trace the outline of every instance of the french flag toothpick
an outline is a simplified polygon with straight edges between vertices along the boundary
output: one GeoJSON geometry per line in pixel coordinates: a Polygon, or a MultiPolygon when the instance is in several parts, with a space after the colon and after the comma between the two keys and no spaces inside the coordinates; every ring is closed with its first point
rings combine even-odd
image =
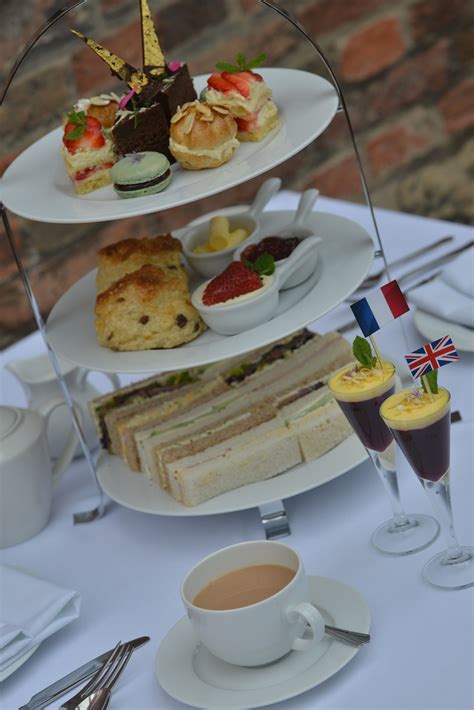
{"type": "Polygon", "coordinates": [[[409,311],[409,307],[401,290],[396,279],[371,292],[367,297],[366,297],[351,305],[351,308],[362,332],[365,337],[369,336],[377,331],[391,321],[409,311]]]}
{"type": "Polygon", "coordinates": [[[460,359],[453,342],[450,336],[446,335],[423,346],[405,356],[409,368],[414,378],[423,376],[436,369],[460,359]]]}

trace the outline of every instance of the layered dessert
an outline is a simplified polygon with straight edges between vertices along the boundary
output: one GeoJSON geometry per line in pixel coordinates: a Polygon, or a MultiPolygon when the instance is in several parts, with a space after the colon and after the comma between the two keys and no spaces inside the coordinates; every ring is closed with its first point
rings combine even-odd
{"type": "Polygon", "coordinates": [[[237,121],[238,129],[238,140],[243,141],[261,141],[279,122],[278,109],[272,99],[272,92],[263,79],[261,75],[251,69],[265,60],[265,55],[261,55],[247,63],[241,53],[237,57],[237,65],[218,64],[217,67],[224,67],[224,71],[214,72],[208,79],[208,87],[204,94],[205,101],[212,105],[222,106],[228,109],[237,121]]]}
{"type": "Polygon", "coordinates": [[[117,159],[113,143],[104,130],[100,120],[81,111],[69,113],[64,127],[63,144],[60,149],[68,174],[72,181],[76,194],[85,194],[111,184],[110,170],[117,159]]]}
{"type": "Polygon", "coordinates": [[[274,277],[270,274],[260,274],[239,262],[232,262],[229,266],[219,275],[199,287],[195,293],[196,300],[207,307],[217,305],[221,306],[232,305],[255,298],[270,287],[274,277]]]}
{"type": "Polygon", "coordinates": [[[390,428],[397,443],[400,447],[418,477],[424,480],[436,482],[446,474],[449,468],[450,454],[450,400],[449,391],[440,387],[437,392],[431,395],[421,389],[416,389],[402,391],[392,395],[382,403],[380,413],[385,422],[390,428]]]}
{"type": "Polygon", "coordinates": [[[364,446],[368,449],[381,453],[385,451],[393,440],[392,434],[380,416],[379,409],[383,402],[395,392],[395,366],[389,362],[381,362],[382,366],[364,367],[359,364],[354,363],[344,368],[333,376],[328,383],[330,389],[347,419],[364,446]]]}

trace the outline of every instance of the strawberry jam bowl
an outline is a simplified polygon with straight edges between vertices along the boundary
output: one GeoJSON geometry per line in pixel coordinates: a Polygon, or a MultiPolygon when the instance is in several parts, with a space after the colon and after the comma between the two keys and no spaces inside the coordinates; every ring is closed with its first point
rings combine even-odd
{"type": "Polygon", "coordinates": [[[318,237],[308,237],[299,244],[285,262],[271,273],[259,274],[239,261],[232,262],[223,273],[199,286],[192,295],[192,303],[210,329],[222,335],[234,335],[255,328],[273,318],[279,306],[279,294],[286,282],[304,263],[319,241],[318,237]]]}
{"type": "Polygon", "coordinates": [[[253,262],[262,253],[269,253],[274,258],[277,271],[285,267],[292,255],[306,240],[311,239],[314,248],[307,252],[307,257],[284,283],[282,289],[292,288],[301,284],[313,275],[319,260],[319,252],[316,246],[322,242],[322,237],[317,237],[308,230],[306,237],[303,233],[296,237],[272,236],[263,237],[260,233],[255,235],[238,247],[234,254],[234,260],[248,261],[253,262]]]}
{"type": "Polygon", "coordinates": [[[277,193],[281,186],[281,180],[277,178],[270,178],[264,182],[258,191],[252,205],[244,211],[238,207],[231,207],[205,215],[191,224],[181,237],[184,255],[190,267],[200,275],[209,278],[221,273],[233,260],[235,250],[237,245],[249,243],[251,239],[257,236],[260,231],[259,217],[270,199],[277,193]],[[225,218],[228,222],[226,233],[222,234],[220,248],[214,251],[205,252],[199,250],[210,243],[212,238],[212,221],[217,217],[225,218]],[[238,232],[247,234],[241,241],[234,243],[233,236],[238,232]]]}

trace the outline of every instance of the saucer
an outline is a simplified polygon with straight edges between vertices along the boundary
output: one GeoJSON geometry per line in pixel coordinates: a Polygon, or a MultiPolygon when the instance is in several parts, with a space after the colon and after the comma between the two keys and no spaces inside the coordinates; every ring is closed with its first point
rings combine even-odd
{"type": "MultiPolygon", "coordinates": [[[[197,641],[189,620],[186,615],[172,628],[162,642],[157,653],[155,667],[157,678],[162,688],[173,698],[194,707],[210,710],[225,710],[260,707],[296,696],[320,684],[346,665],[359,650],[327,636],[311,650],[304,652],[293,651],[275,663],[255,668],[235,666],[219,660],[197,641]]],[[[357,591],[339,581],[317,576],[309,576],[310,600],[317,606],[327,623],[343,628],[368,633],[370,626],[370,612],[364,599],[357,591]]]]}

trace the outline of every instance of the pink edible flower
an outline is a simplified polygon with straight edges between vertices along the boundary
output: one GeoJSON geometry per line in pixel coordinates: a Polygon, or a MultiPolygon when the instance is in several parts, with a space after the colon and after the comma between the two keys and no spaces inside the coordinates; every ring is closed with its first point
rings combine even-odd
{"type": "Polygon", "coordinates": [[[121,110],[125,110],[127,104],[130,100],[136,93],[136,89],[132,89],[131,91],[122,98],[119,104],[120,111],[121,110]]]}
{"type": "Polygon", "coordinates": [[[181,69],[184,64],[184,63],[179,61],[173,60],[167,64],[168,69],[173,73],[177,72],[180,68],[181,69]]]}

